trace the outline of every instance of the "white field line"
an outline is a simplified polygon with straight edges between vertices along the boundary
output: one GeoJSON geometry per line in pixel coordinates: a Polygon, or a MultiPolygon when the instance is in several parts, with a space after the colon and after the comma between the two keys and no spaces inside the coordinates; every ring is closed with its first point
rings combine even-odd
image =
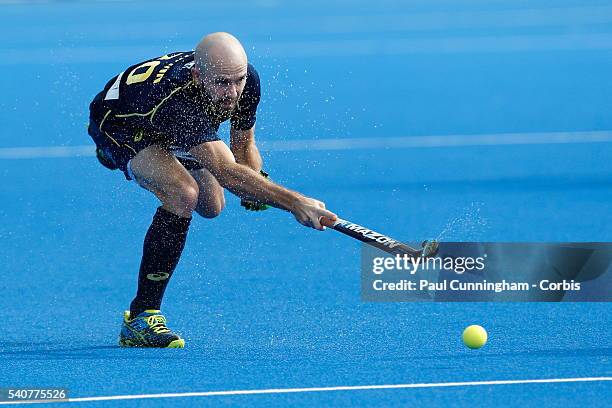
{"type": "Polygon", "coordinates": [[[94,145],[85,145],[83,146],[59,146],[37,147],[20,147],[0,148],[0,159],[28,159],[51,158],[62,158],[71,157],[92,156],[96,155],[94,145]]]}
{"type": "MultiPolygon", "coordinates": [[[[253,43],[249,53],[260,58],[295,58],[328,57],[333,58],[358,56],[430,54],[499,53],[545,51],[598,50],[612,50],[612,33],[566,33],[559,34],[484,36],[438,38],[397,38],[374,39],[271,42],[253,43]]],[[[113,61],[126,61],[172,51],[166,47],[144,45],[142,46],[116,46],[45,48],[0,48],[3,57],[0,61],[0,66],[31,64],[43,64],[108,63],[110,54],[113,61]]],[[[177,42],[172,49],[190,49],[194,45],[184,42],[177,42]]]]}
{"type": "Polygon", "coordinates": [[[582,377],[576,378],[536,379],[457,382],[427,383],[390,384],[380,385],[340,386],[325,387],[291,388],[213,391],[199,392],[123,395],[71,398],[57,401],[48,400],[28,401],[4,401],[0,404],[49,403],[54,402],[88,402],[143,399],[203,397],[251,395],[265,395],[320,392],[355,391],[378,390],[411,389],[461,387],[486,386],[527,384],[577,383],[582,382],[605,382],[612,381],[612,377],[582,377]]]}
{"type": "MultiPolygon", "coordinates": [[[[269,37],[272,22],[274,33],[291,32],[293,36],[297,34],[310,34],[314,31],[319,34],[382,33],[404,32],[408,34],[417,33],[428,33],[435,31],[465,29],[540,27],[565,27],[564,31],[577,29],[584,26],[612,23],[612,7],[608,6],[564,7],[500,10],[480,10],[441,12],[426,12],[371,14],[301,16],[297,17],[270,16],[259,19],[240,19],[231,21],[254,38],[264,35],[269,37]]],[[[20,43],[39,47],[41,38],[62,38],[65,44],[71,41],[80,42],[82,32],[87,32],[88,43],[131,40],[168,40],[168,33],[180,33],[183,38],[201,36],[200,27],[217,25],[218,18],[198,16],[195,20],[161,21],[155,23],[156,30],[151,33],[150,22],[132,21],[126,27],[126,23],[105,20],[84,22],[79,19],[57,22],[52,19],[46,23],[33,26],[16,25],[5,28],[20,43]]]]}
{"type": "Polygon", "coordinates": [[[465,135],[425,136],[385,137],[365,138],[347,138],[300,140],[290,140],[270,141],[262,144],[262,150],[271,151],[299,151],[322,150],[346,150],[379,149],[426,148],[460,147],[467,146],[491,146],[514,145],[586,143],[593,143],[612,142],[612,131],[598,131],[596,132],[566,132],[544,133],[519,133],[497,134],[465,135]]]}
{"type": "MultiPolygon", "coordinates": [[[[466,135],[424,136],[384,137],[362,138],[337,138],[323,139],[263,141],[259,143],[261,150],[270,152],[279,151],[323,151],[399,149],[414,148],[434,148],[480,146],[534,145],[553,144],[573,144],[606,143],[612,142],[612,131],[586,131],[578,132],[520,133],[466,135]]],[[[20,147],[10,147],[0,148],[0,159],[33,159],[81,157],[94,155],[94,145],[89,145],[76,146],[20,147]]]]}

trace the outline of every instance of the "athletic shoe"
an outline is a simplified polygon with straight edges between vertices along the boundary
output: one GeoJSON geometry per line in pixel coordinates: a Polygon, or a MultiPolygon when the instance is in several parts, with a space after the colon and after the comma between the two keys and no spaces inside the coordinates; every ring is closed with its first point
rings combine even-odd
{"type": "Polygon", "coordinates": [[[119,339],[119,345],[123,347],[143,347],[166,348],[183,348],[185,343],[183,339],[179,336],[171,331],[166,325],[166,318],[161,314],[160,310],[146,310],[130,320],[130,311],[124,311],[124,319],[119,339]]]}

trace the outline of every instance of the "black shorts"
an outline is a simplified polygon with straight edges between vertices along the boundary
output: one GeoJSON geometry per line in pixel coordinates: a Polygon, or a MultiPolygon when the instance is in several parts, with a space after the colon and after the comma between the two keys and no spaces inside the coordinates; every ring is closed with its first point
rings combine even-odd
{"type": "Polygon", "coordinates": [[[134,177],[130,167],[130,160],[141,150],[149,146],[156,144],[162,145],[170,151],[187,170],[197,170],[203,168],[199,162],[190,154],[182,148],[173,146],[167,146],[163,140],[145,135],[143,131],[131,131],[126,129],[110,126],[106,123],[102,132],[100,126],[94,119],[90,118],[88,133],[96,144],[96,149],[97,157],[101,164],[110,169],[120,169],[124,174],[127,180],[133,180],[134,177]]]}

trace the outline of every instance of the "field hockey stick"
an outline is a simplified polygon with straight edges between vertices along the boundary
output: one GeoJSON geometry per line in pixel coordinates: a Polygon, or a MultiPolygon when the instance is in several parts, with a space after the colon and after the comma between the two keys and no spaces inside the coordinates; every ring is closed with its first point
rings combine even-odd
{"type": "Polygon", "coordinates": [[[407,255],[410,257],[431,257],[436,255],[438,251],[438,242],[434,240],[428,241],[424,241],[421,249],[416,249],[390,237],[349,221],[338,218],[335,221],[327,217],[321,217],[320,221],[322,225],[326,226],[374,247],[391,254],[407,255]]]}

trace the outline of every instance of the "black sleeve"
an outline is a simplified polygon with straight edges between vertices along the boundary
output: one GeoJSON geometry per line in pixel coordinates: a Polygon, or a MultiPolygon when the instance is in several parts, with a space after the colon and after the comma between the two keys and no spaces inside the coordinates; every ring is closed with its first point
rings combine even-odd
{"type": "Polygon", "coordinates": [[[258,73],[252,65],[248,63],[246,83],[244,90],[238,104],[238,108],[231,118],[231,127],[238,130],[247,130],[253,127],[256,121],[256,112],[260,99],[261,90],[260,89],[260,81],[258,73]]]}

